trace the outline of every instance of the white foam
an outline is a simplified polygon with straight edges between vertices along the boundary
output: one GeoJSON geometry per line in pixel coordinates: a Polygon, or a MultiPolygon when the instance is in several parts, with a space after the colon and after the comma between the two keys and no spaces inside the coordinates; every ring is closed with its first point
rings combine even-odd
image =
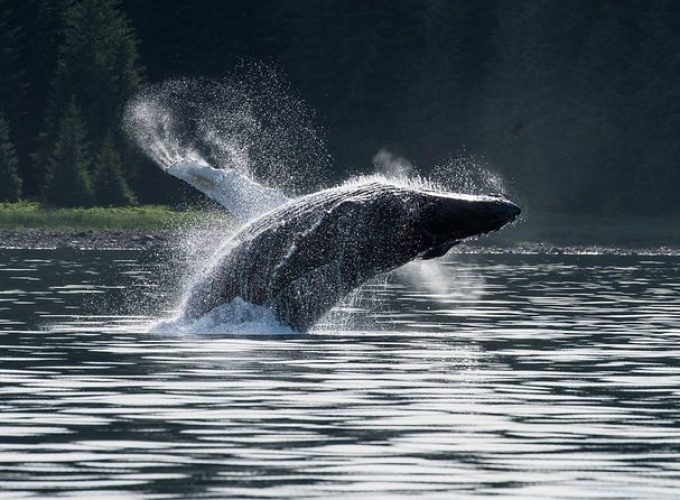
{"type": "Polygon", "coordinates": [[[489,201],[497,199],[495,195],[489,194],[470,194],[463,192],[452,192],[440,184],[426,177],[417,176],[403,177],[394,177],[379,173],[375,173],[368,175],[360,175],[351,177],[338,186],[328,190],[342,189],[377,182],[388,185],[410,189],[414,189],[429,193],[435,194],[440,197],[469,201],[489,201]]]}
{"type": "Polygon", "coordinates": [[[290,328],[281,324],[276,318],[273,311],[267,307],[255,305],[245,301],[240,298],[236,298],[230,302],[219,306],[197,319],[191,319],[180,316],[169,320],[160,321],[150,326],[149,332],[153,333],[168,334],[225,335],[289,335],[295,333],[290,328]]]}

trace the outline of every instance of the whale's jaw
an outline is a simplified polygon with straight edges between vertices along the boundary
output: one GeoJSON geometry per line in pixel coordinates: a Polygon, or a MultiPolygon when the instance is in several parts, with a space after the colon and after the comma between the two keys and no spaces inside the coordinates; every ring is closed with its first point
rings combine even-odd
{"type": "Polygon", "coordinates": [[[436,198],[427,210],[427,215],[423,221],[424,231],[432,237],[436,246],[446,242],[452,242],[498,230],[514,220],[521,213],[521,209],[515,204],[500,196],[488,196],[459,198],[447,196],[442,196],[436,198]]]}

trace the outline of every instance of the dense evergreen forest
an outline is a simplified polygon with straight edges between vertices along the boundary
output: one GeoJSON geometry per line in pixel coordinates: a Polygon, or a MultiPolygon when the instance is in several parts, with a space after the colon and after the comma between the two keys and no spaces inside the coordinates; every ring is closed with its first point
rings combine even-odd
{"type": "Polygon", "coordinates": [[[0,0],[0,198],[35,197],[55,206],[171,201],[178,188],[136,150],[119,127],[125,103],[146,84],[180,76],[222,76],[243,59],[264,60],[276,66],[291,83],[291,88],[316,111],[316,122],[325,132],[338,179],[371,169],[371,159],[382,147],[408,158],[424,173],[463,150],[481,156],[510,182],[522,202],[536,210],[579,213],[680,214],[680,2],[673,0],[207,0],[0,0]]]}

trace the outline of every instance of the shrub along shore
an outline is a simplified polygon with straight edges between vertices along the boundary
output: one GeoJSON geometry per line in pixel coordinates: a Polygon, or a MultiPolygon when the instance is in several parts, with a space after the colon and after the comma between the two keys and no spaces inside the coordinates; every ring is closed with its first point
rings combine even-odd
{"type": "MultiPolygon", "coordinates": [[[[234,222],[224,211],[196,208],[178,209],[162,205],[149,205],[103,208],[48,208],[32,202],[0,203],[0,230],[7,239],[11,233],[16,238],[21,238],[23,234],[32,233],[31,241],[39,241],[42,233],[49,240],[56,232],[67,235],[85,232],[96,235],[100,239],[113,231],[119,236],[127,232],[132,236],[142,234],[166,234],[170,231],[204,227],[232,227],[234,222]]],[[[583,245],[604,245],[639,248],[668,246],[680,248],[680,218],[604,216],[580,216],[556,214],[529,214],[524,219],[501,231],[478,240],[478,245],[520,246],[524,244],[583,245]]]]}
{"type": "Polygon", "coordinates": [[[100,207],[86,208],[46,208],[36,203],[26,202],[0,204],[0,229],[20,230],[25,229],[100,230],[132,230],[151,231],[172,228],[187,222],[196,216],[196,210],[185,211],[175,210],[170,207],[161,205],[144,205],[140,206],[104,208],[100,207]]]}

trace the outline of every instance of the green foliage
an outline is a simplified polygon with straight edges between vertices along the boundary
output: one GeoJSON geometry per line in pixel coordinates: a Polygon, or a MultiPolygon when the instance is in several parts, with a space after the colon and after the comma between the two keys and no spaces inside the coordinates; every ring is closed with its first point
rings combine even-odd
{"type": "MultiPolygon", "coordinates": [[[[19,163],[19,170],[24,182],[24,191],[27,196],[39,196],[44,180],[44,176],[53,144],[53,140],[46,144],[44,137],[46,114],[51,95],[57,63],[58,48],[61,41],[62,14],[75,0],[22,0],[12,2],[17,5],[9,19],[12,27],[20,29],[22,35],[18,62],[24,75],[26,86],[25,92],[20,96],[14,95],[11,102],[20,109],[20,117],[12,119],[15,142],[19,163]]],[[[54,122],[58,121],[58,116],[53,116],[54,122]]],[[[51,129],[56,134],[56,125],[51,129]]]]}
{"type": "Polygon", "coordinates": [[[83,116],[93,144],[100,144],[106,136],[111,125],[101,117],[107,117],[111,120],[119,120],[126,102],[138,89],[141,81],[136,39],[127,19],[119,8],[117,0],[78,0],[64,12],[63,42],[60,47],[58,68],[54,83],[56,108],[61,110],[73,95],[81,104],[83,116]]]}
{"type": "Polygon", "coordinates": [[[113,141],[109,135],[103,142],[96,159],[97,166],[95,171],[94,186],[95,197],[98,205],[105,206],[120,206],[134,204],[135,198],[128,185],[123,175],[121,157],[115,149],[113,141]]]}
{"type": "Polygon", "coordinates": [[[20,116],[20,104],[26,89],[25,74],[21,59],[21,51],[24,41],[24,34],[21,26],[16,24],[14,20],[14,13],[9,0],[0,0],[0,110],[9,114],[11,118],[16,119],[20,116]]]}
{"type": "MultiPolygon", "coordinates": [[[[93,158],[102,146],[112,128],[118,132],[109,138],[113,143],[113,149],[121,155],[129,155],[119,126],[125,104],[141,86],[141,74],[136,37],[126,17],[120,9],[118,0],[77,0],[66,5],[62,13],[61,41],[58,52],[58,62],[53,83],[52,98],[48,106],[45,130],[42,137],[42,152],[35,156],[39,169],[56,143],[60,119],[66,111],[72,98],[77,100],[88,140],[88,155],[93,158]]],[[[126,165],[135,165],[135,161],[127,161],[126,165]]],[[[133,172],[121,172],[131,177],[133,172]]]]}
{"type": "Polygon", "coordinates": [[[0,203],[0,229],[49,229],[94,230],[152,230],[170,229],[191,224],[198,219],[219,219],[221,225],[227,225],[234,222],[226,215],[222,214],[201,213],[192,211],[176,211],[166,206],[149,205],[130,207],[102,208],[46,208],[36,203],[22,202],[18,203],[0,203]]]}
{"type": "MultiPolygon", "coordinates": [[[[539,211],[680,213],[680,140],[680,84],[680,3],[674,0],[623,1],[599,0],[399,0],[231,0],[227,2],[187,2],[183,0],[0,0],[0,109],[5,109],[13,125],[13,137],[26,193],[34,195],[48,168],[63,117],[73,95],[80,105],[91,158],[99,154],[108,131],[117,129],[125,101],[141,87],[140,50],[152,81],[179,75],[220,77],[234,68],[240,59],[273,61],[290,78],[294,90],[317,111],[321,127],[328,131],[329,150],[338,166],[328,177],[338,179],[369,169],[372,156],[383,146],[411,159],[423,172],[461,148],[485,157],[516,188],[524,203],[539,211]],[[35,155],[34,169],[27,166],[29,155],[35,155]],[[19,121],[15,113],[27,114],[19,121]]],[[[141,201],[174,199],[178,183],[134,157],[118,131],[111,136],[125,180],[141,201]]]]}
{"type": "Polygon", "coordinates": [[[93,192],[89,169],[91,161],[86,140],[86,134],[79,110],[73,98],[60,123],[55,145],[50,160],[50,167],[47,173],[44,191],[44,198],[50,205],[65,207],[79,207],[92,205],[93,199],[93,192]]]}
{"type": "Polygon", "coordinates": [[[22,184],[22,180],[19,176],[17,170],[17,160],[13,145],[10,139],[10,133],[8,124],[3,114],[0,113],[0,201],[16,201],[21,197],[22,184]]]}
{"type": "Polygon", "coordinates": [[[674,246],[680,245],[680,226],[674,217],[662,216],[632,216],[624,217],[618,216],[596,215],[583,216],[583,214],[563,213],[559,214],[546,212],[533,215],[521,224],[513,225],[498,233],[492,234],[480,241],[482,244],[493,243],[520,245],[524,243],[539,243],[554,244],[558,246],[567,245],[603,245],[640,247],[669,245],[674,246]]]}

